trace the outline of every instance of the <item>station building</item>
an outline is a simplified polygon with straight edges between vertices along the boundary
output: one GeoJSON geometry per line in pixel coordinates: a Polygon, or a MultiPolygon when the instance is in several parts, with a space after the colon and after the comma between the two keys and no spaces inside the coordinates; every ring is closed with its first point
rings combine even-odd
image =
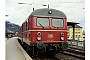
{"type": "MultiPolygon", "coordinates": [[[[78,25],[75,25],[74,35],[75,39],[75,40],[79,40],[77,39],[82,40],[83,38],[83,36],[82,27],[78,25]]],[[[72,26],[68,26],[68,39],[73,39],[73,30],[72,26]]]]}

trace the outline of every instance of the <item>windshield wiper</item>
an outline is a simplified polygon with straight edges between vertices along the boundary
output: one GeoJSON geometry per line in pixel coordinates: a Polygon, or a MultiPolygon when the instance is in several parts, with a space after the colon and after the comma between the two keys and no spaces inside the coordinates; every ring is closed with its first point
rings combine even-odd
{"type": "Polygon", "coordinates": [[[44,29],[44,26],[40,23],[38,22],[40,26],[44,29]]]}
{"type": "Polygon", "coordinates": [[[57,28],[61,28],[59,27],[53,26],[53,27],[57,28]]]}

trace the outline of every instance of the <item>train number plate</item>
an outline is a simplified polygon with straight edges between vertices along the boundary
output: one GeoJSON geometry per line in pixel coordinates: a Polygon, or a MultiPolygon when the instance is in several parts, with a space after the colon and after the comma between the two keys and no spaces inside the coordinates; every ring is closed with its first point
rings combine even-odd
{"type": "Polygon", "coordinates": [[[53,38],[53,34],[48,34],[48,38],[53,38]]]}

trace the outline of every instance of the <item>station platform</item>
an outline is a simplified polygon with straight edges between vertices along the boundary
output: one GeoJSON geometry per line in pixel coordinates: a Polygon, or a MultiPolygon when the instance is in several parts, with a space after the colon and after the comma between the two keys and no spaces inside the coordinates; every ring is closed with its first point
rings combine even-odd
{"type": "Polygon", "coordinates": [[[32,60],[30,57],[21,46],[18,42],[17,37],[12,37],[14,38],[5,39],[6,43],[6,60],[32,60]]]}

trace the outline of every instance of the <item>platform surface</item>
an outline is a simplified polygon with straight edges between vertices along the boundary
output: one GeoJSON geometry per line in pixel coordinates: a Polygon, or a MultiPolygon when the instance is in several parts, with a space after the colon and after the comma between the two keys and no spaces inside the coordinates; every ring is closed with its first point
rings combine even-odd
{"type": "Polygon", "coordinates": [[[6,60],[26,60],[26,59],[20,48],[18,47],[17,42],[17,37],[12,38],[8,39],[6,41],[6,60]]]}

